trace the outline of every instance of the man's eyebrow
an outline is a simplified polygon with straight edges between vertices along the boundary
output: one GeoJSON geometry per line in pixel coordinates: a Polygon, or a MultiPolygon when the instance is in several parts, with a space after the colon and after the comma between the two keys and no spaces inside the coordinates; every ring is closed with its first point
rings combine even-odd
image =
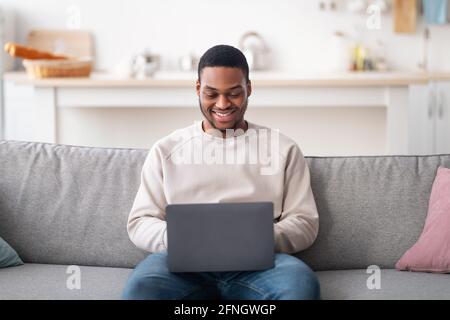
{"type": "MultiPolygon", "coordinates": [[[[211,87],[207,85],[205,85],[205,89],[216,91],[217,91],[219,90],[213,87],[211,87]]],[[[226,90],[231,90],[239,88],[243,88],[242,87],[241,85],[236,85],[236,86],[229,88],[226,90]]]]}

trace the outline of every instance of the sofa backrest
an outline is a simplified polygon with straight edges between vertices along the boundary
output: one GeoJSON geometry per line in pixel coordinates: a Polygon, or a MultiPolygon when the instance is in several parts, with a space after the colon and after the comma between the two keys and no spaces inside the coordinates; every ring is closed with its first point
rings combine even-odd
{"type": "MultiPolygon", "coordinates": [[[[120,267],[133,267],[148,254],[138,249],[129,239],[126,229],[126,223],[140,180],[140,172],[148,151],[143,149],[126,149],[96,148],[28,142],[0,141],[0,235],[14,247],[25,262],[120,267]]],[[[424,156],[307,157],[311,173],[311,183],[320,216],[320,225],[318,238],[310,248],[297,254],[315,270],[349,269],[364,268],[374,264],[386,268],[392,268],[401,255],[416,241],[424,225],[431,188],[438,166],[450,167],[450,155],[424,156]]]]}
{"type": "Polygon", "coordinates": [[[308,262],[319,270],[366,268],[371,265],[376,265],[382,268],[394,268],[396,262],[418,239],[422,231],[427,213],[429,199],[433,182],[439,165],[450,168],[450,155],[432,155],[428,156],[381,156],[309,158],[312,187],[320,217],[319,235],[314,244],[297,256],[308,262]]]}
{"type": "Polygon", "coordinates": [[[128,214],[140,181],[140,170],[147,154],[145,150],[95,148],[28,142],[0,141],[0,234],[18,253],[24,262],[121,267],[132,267],[145,256],[129,239],[126,229],[128,214]]]}

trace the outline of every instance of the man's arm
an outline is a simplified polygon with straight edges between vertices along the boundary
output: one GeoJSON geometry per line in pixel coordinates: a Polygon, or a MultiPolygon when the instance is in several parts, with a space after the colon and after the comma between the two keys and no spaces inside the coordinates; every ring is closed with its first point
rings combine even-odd
{"type": "Polygon", "coordinates": [[[305,249],[311,245],[317,237],[319,225],[319,217],[310,184],[310,175],[308,166],[298,146],[294,145],[288,153],[285,171],[283,205],[282,212],[279,221],[275,225],[275,248],[276,252],[293,253],[298,252],[305,249]]]}
{"type": "Polygon", "coordinates": [[[141,174],[141,182],[130,213],[128,218],[127,229],[131,241],[139,248],[149,252],[155,252],[167,249],[166,221],[165,220],[165,208],[167,204],[163,187],[162,157],[155,144],[150,150],[144,163],[141,174]]]}

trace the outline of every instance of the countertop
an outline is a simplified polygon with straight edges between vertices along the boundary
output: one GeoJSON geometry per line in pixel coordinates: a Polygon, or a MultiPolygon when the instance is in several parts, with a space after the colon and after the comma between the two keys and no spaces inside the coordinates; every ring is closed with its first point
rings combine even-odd
{"type": "MultiPolygon", "coordinates": [[[[294,86],[307,87],[355,87],[388,86],[407,86],[411,84],[424,84],[431,81],[443,81],[450,80],[450,72],[356,72],[321,74],[298,74],[282,72],[257,72],[255,71],[250,73],[250,78],[254,86],[263,87],[290,87],[294,86]]],[[[18,71],[14,72],[6,72],[3,77],[5,81],[11,81],[18,85],[32,85],[38,87],[192,87],[195,83],[197,76],[195,72],[157,72],[152,78],[144,79],[136,79],[127,77],[123,77],[105,72],[93,72],[90,77],[80,78],[57,78],[35,79],[29,78],[25,72],[18,71]]]]}

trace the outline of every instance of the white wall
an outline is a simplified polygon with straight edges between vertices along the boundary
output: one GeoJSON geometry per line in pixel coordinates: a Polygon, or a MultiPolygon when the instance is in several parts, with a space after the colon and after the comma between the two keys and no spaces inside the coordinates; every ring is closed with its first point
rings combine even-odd
{"type": "MultiPolygon", "coordinates": [[[[318,0],[229,0],[225,1],[203,0],[107,0],[0,0],[1,5],[12,8],[16,14],[17,41],[24,42],[27,34],[31,28],[65,28],[73,17],[71,6],[80,9],[80,27],[94,32],[97,51],[97,69],[110,69],[122,59],[148,47],[163,56],[162,67],[167,70],[176,69],[179,55],[191,51],[198,55],[214,44],[223,43],[237,45],[240,35],[249,30],[255,30],[263,36],[272,50],[271,54],[273,70],[308,72],[329,71],[337,54],[333,39],[334,31],[339,30],[349,33],[359,32],[361,38],[372,44],[377,39],[381,39],[385,45],[388,62],[395,69],[414,70],[421,59],[421,39],[422,23],[420,18],[417,34],[394,34],[390,14],[382,17],[381,30],[369,30],[366,26],[367,16],[351,14],[341,10],[337,13],[318,11],[318,0]]],[[[450,70],[450,25],[431,28],[431,41],[430,50],[432,70],[450,70]]],[[[340,0],[341,7],[346,1],[340,0]]]]}
{"type": "MultiPolygon", "coordinates": [[[[394,34],[390,14],[382,17],[381,30],[370,30],[365,27],[367,17],[363,15],[353,15],[342,11],[335,13],[318,11],[318,0],[229,0],[225,1],[207,0],[50,0],[0,0],[0,4],[15,11],[16,41],[24,43],[28,32],[33,28],[65,28],[70,19],[71,8],[78,8],[81,14],[80,27],[91,31],[95,37],[97,69],[111,69],[125,57],[129,57],[147,47],[162,56],[162,68],[166,70],[176,70],[178,57],[188,51],[200,55],[210,46],[220,43],[237,45],[240,35],[249,30],[255,30],[263,36],[271,49],[272,70],[306,73],[330,72],[338,53],[333,33],[338,30],[354,34],[358,31],[360,37],[372,45],[378,38],[384,42],[388,64],[394,69],[415,70],[421,58],[423,25],[420,20],[417,34],[394,34]]],[[[304,108],[283,113],[277,108],[264,109],[253,109],[249,106],[247,119],[279,129],[295,139],[307,155],[345,155],[386,154],[386,114],[384,109],[316,109],[304,108]]],[[[65,109],[58,112],[61,123],[59,131],[61,143],[113,147],[148,147],[157,139],[177,128],[190,124],[202,117],[197,109],[181,110],[175,118],[168,110],[101,109],[65,109]]],[[[450,71],[450,26],[431,27],[430,70],[450,71]]]]}

